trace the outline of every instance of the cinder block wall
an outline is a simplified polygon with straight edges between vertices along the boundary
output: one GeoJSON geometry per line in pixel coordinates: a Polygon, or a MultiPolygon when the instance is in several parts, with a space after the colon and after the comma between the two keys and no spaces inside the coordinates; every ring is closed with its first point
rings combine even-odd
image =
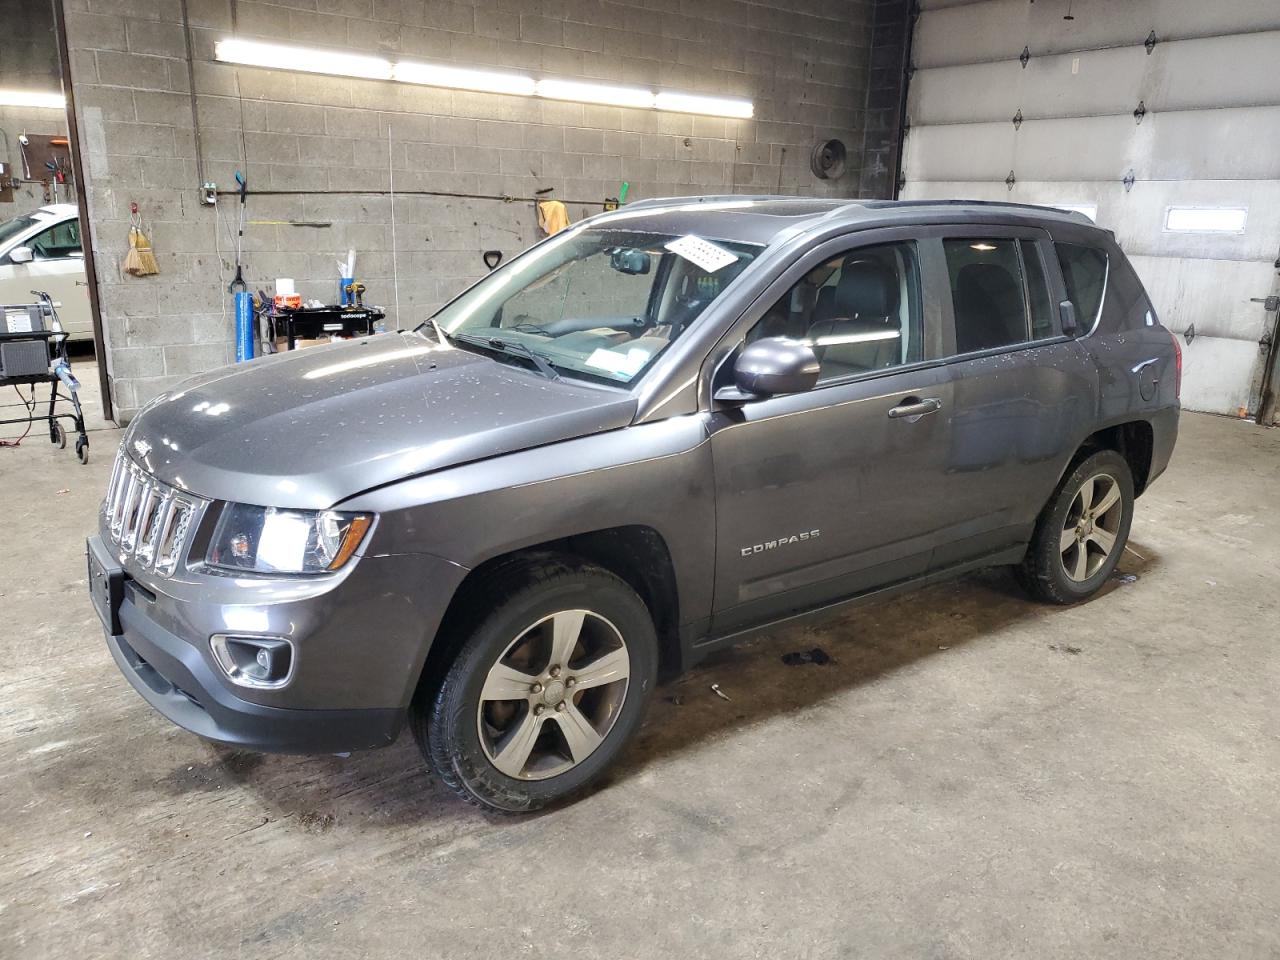
{"type": "Polygon", "coordinates": [[[800,0],[774,5],[732,0],[580,0],[440,2],[421,0],[188,0],[192,61],[178,0],[64,0],[90,217],[117,415],[124,421],[151,397],[186,377],[232,360],[229,282],[237,210],[228,196],[213,209],[198,204],[196,134],[190,93],[193,76],[204,176],[229,189],[239,168],[251,184],[242,257],[251,286],[269,289],[274,277],[292,277],[305,297],[334,300],[337,256],[354,246],[371,301],[389,307],[389,321],[408,327],[485,272],[480,252],[497,248],[511,255],[538,239],[531,203],[415,195],[414,191],[525,197],[551,186],[576,220],[590,214],[627,179],[633,198],[723,192],[856,195],[858,188],[874,0],[800,0]],[[480,94],[231,66],[212,61],[214,41],[231,36],[752,98],[756,118],[740,121],[480,94]],[[137,202],[156,247],[162,274],[140,280],[121,274],[130,202],[137,202]],[[809,172],[809,153],[816,140],[842,138],[851,153],[846,175],[822,182],[809,172]],[[266,190],[303,192],[285,197],[256,194],[266,190]]]}

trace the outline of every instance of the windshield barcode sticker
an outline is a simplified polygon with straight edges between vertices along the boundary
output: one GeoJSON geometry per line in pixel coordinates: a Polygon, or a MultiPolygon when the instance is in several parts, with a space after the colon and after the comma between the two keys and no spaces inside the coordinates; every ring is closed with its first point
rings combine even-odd
{"type": "Polygon", "coordinates": [[[597,348],[585,361],[585,365],[613,373],[632,376],[642,369],[651,356],[650,352],[643,349],[633,348],[624,353],[606,348],[597,348]]]}
{"type": "Polygon", "coordinates": [[[713,273],[734,262],[738,259],[737,255],[713,243],[692,235],[687,235],[666,243],[665,248],[683,257],[708,273],[713,273]]]}

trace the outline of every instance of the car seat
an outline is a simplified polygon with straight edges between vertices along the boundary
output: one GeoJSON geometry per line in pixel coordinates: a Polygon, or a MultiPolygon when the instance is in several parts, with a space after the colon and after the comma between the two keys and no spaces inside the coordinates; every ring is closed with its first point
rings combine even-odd
{"type": "Polygon", "coordinates": [[[836,286],[823,287],[818,296],[813,321],[806,334],[823,365],[824,375],[838,375],[888,367],[900,361],[899,283],[896,271],[878,260],[850,258],[843,264],[836,286]],[[837,341],[841,337],[882,334],[882,339],[843,343],[822,341],[837,341]]]}
{"type": "Polygon", "coordinates": [[[1027,339],[1026,320],[1021,285],[1003,266],[992,263],[971,263],[961,267],[956,276],[954,298],[957,352],[966,353],[1021,342],[1027,339]]]}

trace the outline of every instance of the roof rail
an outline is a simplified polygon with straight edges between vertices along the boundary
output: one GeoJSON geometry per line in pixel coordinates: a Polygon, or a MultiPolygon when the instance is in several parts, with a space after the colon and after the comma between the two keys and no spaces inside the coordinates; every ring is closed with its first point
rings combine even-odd
{"type": "Polygon", "coordinates": [[[1071,210],[1049,204],[1032,204],[1009,201],[995,201],[952,199],[918,200],[867,200],[861,202],[867,207],[873,209],[908,207],[928,207],[951,206],[978,207],[1032,211],[1039,213],[1051,212],[1083,221],[1092,225],[1097,225],[1088,217],[1079,211],[1071,210]]]}
{"type": "Polygon", "coordinates": [[[783,201],[796,202],[811,201],[829,203],[856,203],[863,202],[845,198],[834,198],[799,195],[726,194],[701,195],[646,198],[627,202],[624,207],[631,208],[676,204],[711,203],[720,203],[738,201],[783,201]]]}

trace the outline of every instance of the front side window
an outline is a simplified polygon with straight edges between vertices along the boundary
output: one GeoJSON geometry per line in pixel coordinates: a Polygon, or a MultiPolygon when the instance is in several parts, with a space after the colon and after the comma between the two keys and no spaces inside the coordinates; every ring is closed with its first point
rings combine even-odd
{"type": "Polygon", "coordinates": [[[1107,253],[1099,249],[1082,245],[1060,242],[1055,245],[1062,271],[1067,295],[1074,305],[1082,331],[1088,331],[1092,329],[1098,317],[1103,298],[1108,269],[1107,253]]]}
{"type": "Polygon", "coordinates": [[[821,364],[819,383],[920,361],[923,357],[919,275],[915,243],[899,242],[859,248],[815,266],[766,312],[747,335],[748,342],[765,337],[785,337],[802,340],[811,345],[821,364]]]}
{"type": "Polygon", "coordinates": [[[82,255],[78,220],[73,218],[57,224],[39,233],[29,242],[35,259],[60,259],[82,255]]]}
{"type": "Polygon", "coordinates": [[[521,364],[531,351],[561,376],[624,385],[636,379],[673,342],[685,332],[764,248],[760,246],[705,238],[597,228],[566,230],[490,275],[439,311],[432,319],[459,347],[476,349],[521,364]]]}
{"type": "Polygon", "coordinates": [[[28,216],[19,216],[0,223],[0,245],[5,244],[39,222],[35,218],[28,216]]]}
{"type": "Polygon", "coordinates": [[[1043,264],[1035,241],[998,238],[967,238],[943,240],[953,300],[957,354],[962,354],[1014,345],[1052,336],[1053,322],[1043,264]]]}

